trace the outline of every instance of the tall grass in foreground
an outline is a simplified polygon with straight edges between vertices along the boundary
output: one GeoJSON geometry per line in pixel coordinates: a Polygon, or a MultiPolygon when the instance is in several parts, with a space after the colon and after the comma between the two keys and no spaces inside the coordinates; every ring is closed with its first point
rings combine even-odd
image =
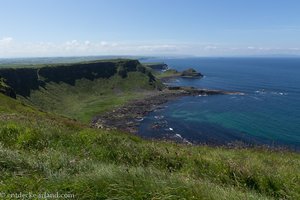
{"type": "Polygon", "coordinates": [[[90,129],[84,125],[64,118],[38,111],[1,95],[0,100],[0,191],[8,193],[27,192],[41,193],[46,192],[53,193],[57,192],[74,194],[76,199],[300,199],[300,154],[288,152],[278,152],[261,149],[237,149],[215,148],[204,146],[190,146],[161,141],[146,141],[134,136],[116,131],[106,131],[90,129]]]}

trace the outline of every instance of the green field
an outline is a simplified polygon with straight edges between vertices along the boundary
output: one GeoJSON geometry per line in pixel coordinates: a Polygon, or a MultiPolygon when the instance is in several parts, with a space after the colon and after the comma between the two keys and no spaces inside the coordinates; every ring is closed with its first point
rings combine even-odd
{"type": "Polygon", "coordinates": [[[106,78],[100,78],[93,80],[79,79],[72,85],[62,82],[50,82],[36,90],[32,90],[29,97],[22,97],[18,95],[17,101],[0,93],[0,194],[30,193],[38,194],[46,192],[50,194],[57,193],[74,195],[75,199],[171,199],[293,199],[300,199],[300,154],[292,152],[259,148],[246,149],[187,145],[167,141],[145,140],[133,135],[116,130],[110,131],[89,128],[89,122],[93,116],[124,104],[133,99],[140,98],[156,90],[160,82],[150,84],[148,74],[137,72],[128,72],[126,79],[116,75],[106,78]]]}

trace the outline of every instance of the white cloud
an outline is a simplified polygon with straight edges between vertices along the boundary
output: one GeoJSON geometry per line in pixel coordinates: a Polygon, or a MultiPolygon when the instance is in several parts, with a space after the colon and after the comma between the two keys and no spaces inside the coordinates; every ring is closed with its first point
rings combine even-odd
{"type": "Polygon", "coordinates": [[[172,52],[173,51],[177,51],[178,49],[179,48],[175,45],[164,44],[160,45],[141,45],[137,46],[137,49],[141,51],[148,51],[152,52],[157,51],[159,52],[164,51],[162,52],[168,51],[172,52]]]}
{"type": "Polygon", "coordinates": [[[0,39],[0,43],[1,47],[3,45],[8,45],[12,43],[13,42],[13,38],[11,37],[2,37],[4,38],[0,39]]]}
{"type": "Polygon", "coordinates": [[[34,42],[18,43],[14,42],[12,46],[7,44],[12,44],[12,38],[6,37],[0,40],[0,57],[7,57],[40,56],[56,56],[91,55],[111,55],[124,54],[122,55],[154,54],[174,52],[178,50],[177,45],[163,44],[151,44],[110,42],[106,41],[93,42],[88,40],[82,41],[76,40],[76,39],[60,43],[42,42],[34,42]]]}
{"type": "Polygon", "coordinates": [[[205,46],[204,49],[207,50],[214,50],[218,48],[217,46],[207,45],[209,46],[205,46]]]}
{"type": "Polygon", "coordinates": [[[219,56],[242,55],[257,55],[280,54],[295,54],[300,55],[300,47],[295,46],[293,47],[275,47],[244,45],[236,46],[221,44],[208,43],[204,44],[184,43],[172,43],[136,42],[129,43],[127,42],[122,42],[98,41],[98,42],[87,40],[80,41],[76,39],[60,43],[46,42],[26,42],[21,43],[16,41],[11,37],[3,37],[0,41],[0,57],[24,57],[47,56],[75,56],[98,55],[183,55],[210,56],[219,56]]]}
{"type": "Polygon", "coordinates": [[[99,43],[103,46],[107,46],[109,44],[105,41],[102,41],[99,43]]]}
{"type": "Polygon", "coordinates": [[[289,50],[296,51],[300,51],[300,48],[289,48],[289,50]]]}

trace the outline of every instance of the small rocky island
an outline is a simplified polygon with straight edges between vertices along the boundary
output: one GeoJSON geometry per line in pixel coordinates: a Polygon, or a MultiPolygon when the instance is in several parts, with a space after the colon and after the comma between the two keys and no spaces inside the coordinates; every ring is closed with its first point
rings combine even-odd
{"type": "Polygon", "coordinates": [[[188,78],[200,78],[204,76],[199,72],[198,72],[194,69],[192,68],[190,68],[181,72],[181,77],[188,78]]]}

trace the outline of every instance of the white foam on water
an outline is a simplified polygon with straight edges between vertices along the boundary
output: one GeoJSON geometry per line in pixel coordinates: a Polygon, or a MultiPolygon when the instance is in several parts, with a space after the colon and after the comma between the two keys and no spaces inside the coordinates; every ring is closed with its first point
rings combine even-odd
{"type": "Polygon", "coordinates": [[[154,118],[159,120],[164,118],[164,116],[162,115],[157,115],[159,116],[154,116],[154,118]]]}
{"type": "Polygon", "coordinates": [[[140,117],[142,118],[138,118],[135,120],[140,122],[144,120],[144,118],[140,117]]]}
{"type": "Polygon", "coordinates": [[[260,89],[262,90],[256,90],[255,93],[258,94],[264,95],[267,94],[276,95],[281,96],[285,96],[289,94],[285,92],[271,91],[267,91],[264,89],[260,89]]]}

